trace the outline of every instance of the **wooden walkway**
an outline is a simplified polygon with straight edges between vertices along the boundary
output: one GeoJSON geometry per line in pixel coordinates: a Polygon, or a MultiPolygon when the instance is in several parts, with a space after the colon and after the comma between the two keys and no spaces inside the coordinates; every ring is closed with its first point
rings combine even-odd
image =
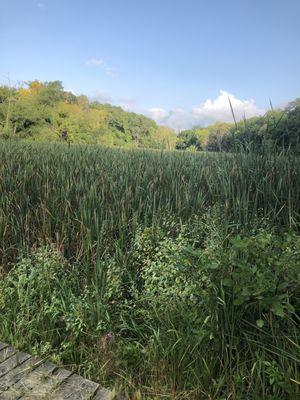
{"type": "Polygon", "coordinates": [[[110,391],[99,387],[99,384],[95,383],[65,369],[58,367],[49,361],[43,360],[37,357],[33,357],[26,353],[15,350],[7,344],[0,342],[0,400],[34,400],[38,399],[49,400],[110,400],[110,391]]]}

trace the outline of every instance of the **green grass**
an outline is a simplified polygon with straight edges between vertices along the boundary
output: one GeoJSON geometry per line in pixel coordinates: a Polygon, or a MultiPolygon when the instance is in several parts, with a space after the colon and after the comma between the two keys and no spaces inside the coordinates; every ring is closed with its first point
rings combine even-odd
{"type": "Polygon", "coordinates": [[[0,337],[19,347],[38,354],[49,355],[57,362],[68,365],[88,377],[121,390],[131,398],[206,399],[296,399],[300,393],[299,362],[300,358],[299,323],[300,294],[299,281],[300,249],[299,229],[300,207],[300,165],[298,157],[288,154],[208,154],[110,149],[97,147],[36,144],[21,142],[2,142],[0,148],[0,259],[3,277],[0,287],[0,337]]]}

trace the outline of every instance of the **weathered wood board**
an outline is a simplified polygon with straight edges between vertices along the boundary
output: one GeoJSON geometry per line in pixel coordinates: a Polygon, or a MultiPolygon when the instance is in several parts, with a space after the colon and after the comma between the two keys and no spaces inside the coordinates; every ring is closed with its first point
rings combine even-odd
{"type": "Polygon", "coordinates": [[[26,353],[16,350],[4,343],[0,342],[0,400],[78,400],[111,400],[111,393],[109,390],[102,388],[97,384],[65,369],[57,367],[55,364],[37,357],[33,357],[26,353]]]}

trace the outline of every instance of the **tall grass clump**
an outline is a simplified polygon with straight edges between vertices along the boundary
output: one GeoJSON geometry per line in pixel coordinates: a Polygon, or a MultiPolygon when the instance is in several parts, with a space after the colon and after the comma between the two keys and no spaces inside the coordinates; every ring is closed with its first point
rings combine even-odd
{"type": "Polygon", "coordinates": [[[296,399],[300,394],[299,362],[300,358],[299,323],[300,293],[299,276],[300,254],[299,222],[300,212],[300,166],[298,158],[290,153],[244,154],[205,154],[115,149],[11,142],[7,141],[0,146],[0,259],[2,267],[0,289],[0,338],[36,354],[49,355],[57,362],[72,367],[82,374],[118,389],[129,398],[208,399],[296,399]]]}

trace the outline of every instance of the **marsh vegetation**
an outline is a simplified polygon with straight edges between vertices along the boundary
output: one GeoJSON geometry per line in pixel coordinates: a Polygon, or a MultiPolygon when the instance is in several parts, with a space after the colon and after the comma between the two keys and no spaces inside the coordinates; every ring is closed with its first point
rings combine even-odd
{"type": "Polygon", "coordinates": [[[50,356],[55,362],[67,365],[82,374],[124,393],[130,398],[209,399],[296,399],[300,392],[299,363],[300,359],[299,324],[300,291],[299,280],[300,250],[299,224],[300,212],[300,164],[297,156],[286,152],[219,154],[128,150],[76,145],[30,143],[7,140],[0,145],[0,253],[2,272],[0,287],[0,337],[18,347],[36,354],[50,356]]]}

